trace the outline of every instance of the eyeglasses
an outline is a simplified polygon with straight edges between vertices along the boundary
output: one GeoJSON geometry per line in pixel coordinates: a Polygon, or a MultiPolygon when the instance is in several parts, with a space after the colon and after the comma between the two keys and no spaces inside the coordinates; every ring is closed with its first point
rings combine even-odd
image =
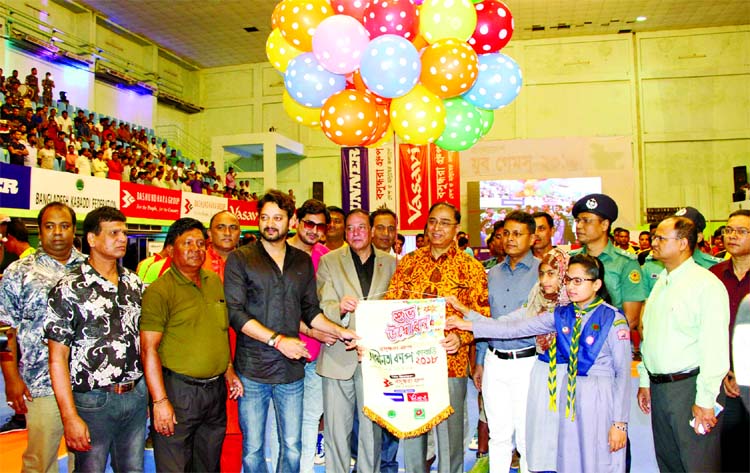
{"type": "Polygon", "coordinates": [[[750,233],[750,229],[742,227],[726,227],[722,229],[722,235],[727,236],[735,234],[740,237],[747,237],[750,233]]]}
{"type": "Polygon", "coordinates": [[[599,222],[603,219],[597,218],[579,217],[575,217],[574,220],[576,224],[581,223],[585,225],[589,225],[593,223],[599,222]]]}
{"type": "Polygon", "coordinates": [[[676,237],[669,237],[658,235],[653,235],[652,238],[652,243],[659,243],[663,241],[670,240],[679,240],[682,238],[676,237]]]}
{"type": "Polygon", "coordinates": [[[595,279],[593,278],[588,278],[574,277],[572,278],[566,275],[563,279],[564,283],[564,284],[569,285],[572,283],[573,286],[580,286],[582,285],[584,281],[595,281],[595,279]]]}
{"type": "Polygon", "coordinates": [[[317,229],[318,231],[325,232],[329,226],[325,223],[318,223],[308,220],[301,220],[304,229],[309,231],[312,230],[317,229]]]}
{"type": "Polygon", "coordinates": [[[438,228],[443,227],[443,228],[452,226],[457,225],[457,222],[453,222],[448,220],[440,220],[433,218],[429,218],[427,221],[427,225],[434,228],[438,228]]]}
{"type": "Polygon", "coordinates": [[[517,239],[524,235],[528,235],[531,233],[527,233],[516,231],[511,232],[509,231],[503,231],[502,234],[504,238],[511,238],[517,239]]]}

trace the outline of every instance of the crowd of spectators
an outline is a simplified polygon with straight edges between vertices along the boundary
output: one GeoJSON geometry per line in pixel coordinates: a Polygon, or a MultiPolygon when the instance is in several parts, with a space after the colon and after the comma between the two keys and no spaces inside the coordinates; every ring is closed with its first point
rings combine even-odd
{"type": "Polygon", "coordinates": [[[222,176],[217,170],[214,162],[206,159],[192,160],[182,156],[178,149],[170,148],[165,140],[160,140],[149,130],[107,117],[97,118],[97,114],[78,109],[72,119],[64,104],[61,112],[54,106],[29,104],[27,100],[7,93],[0,109],[0,139],[2,143],[1,161],[6,163],[72,173],[189,192],[220,196],[240,200],[257,200],[256,192],[250,192],[250,182],[237,180],[233,167],[222,176]]]}

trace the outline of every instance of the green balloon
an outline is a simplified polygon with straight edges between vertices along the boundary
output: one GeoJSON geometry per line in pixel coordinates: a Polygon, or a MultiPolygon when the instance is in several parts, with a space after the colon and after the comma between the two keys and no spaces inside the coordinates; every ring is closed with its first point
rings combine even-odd
{"type": "Polygon", "coordinates": [[[495,113],[494,115],[494,110],[489,110],[477,108],[480,114],[482,125],[481,136],[483,137],[491,130],[494,123],[495,113]]]}
{"type": "Polygon", "coordinates": [[[462,151],[470,148],[481,138],[483,125],[480,111],[473,105],[465,100],[461,97],[456,97],[443,100],[446,110],[446,127],[442,134],[434,143],[445,150],[454,151],[462,151]]]}

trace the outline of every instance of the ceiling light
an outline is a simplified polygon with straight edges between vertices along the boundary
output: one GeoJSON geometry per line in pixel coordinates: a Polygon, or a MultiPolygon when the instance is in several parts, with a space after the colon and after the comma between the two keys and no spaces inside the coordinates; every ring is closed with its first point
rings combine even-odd
{"type": "Polygon", "coordinates": [[[636,19],[637,22],[642,22],[647,20],[647,17],[645,16],[638,16],[636,19]]]}

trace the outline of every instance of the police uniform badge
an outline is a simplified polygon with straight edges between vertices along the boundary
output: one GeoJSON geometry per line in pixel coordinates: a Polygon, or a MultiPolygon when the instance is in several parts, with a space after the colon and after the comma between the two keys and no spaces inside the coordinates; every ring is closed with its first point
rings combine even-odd
{"type": "Polygon", "coordinates": [[[597,208],[598,207],[598,203],[596,199],[594,198],[590,198],[592,199],[588,199],[586,203],[586,207],[591,210],[593,210],[597,208]]]}
{"type": "Polygon", "coordinates": [[[678,216],[682,216],[686,215],[687,212],[687,208],[682,208],[677,211],[674,215],[678,216]]]}
{"type": "Polygon", "coordinates": [[[628,278],[633,284],[637,284],[640,283],[641,279],[641,275],[640,271],[636,270],[632,270],[629,274],[628,278]]]}

